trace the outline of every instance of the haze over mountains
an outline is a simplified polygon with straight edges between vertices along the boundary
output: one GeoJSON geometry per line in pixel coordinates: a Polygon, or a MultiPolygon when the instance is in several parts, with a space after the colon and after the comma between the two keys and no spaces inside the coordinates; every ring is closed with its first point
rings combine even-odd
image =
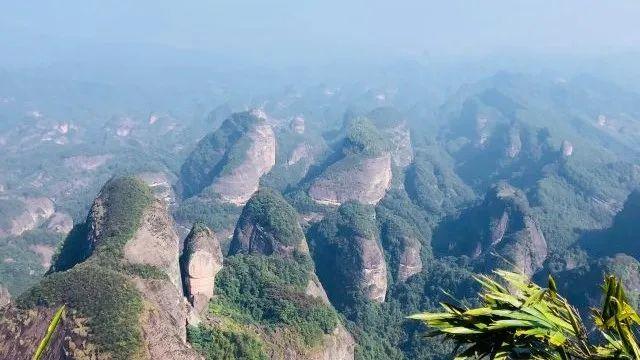
{"type": "Polygon", "coordinates": [[[63,6],[46,1],[33,12],[21,4],[9,4],[0,17],[0,50],[8,55],[0,60],[0,359],[30,359],[56,309],[64,303],[69,310],[50,342],[46,359],[449,359],[452,344],[423,336],[425,327],[404,318],[454,297],[469,305],[477,300],[475,275],[507,267],[543,284],[553,274],[560,289],[584,313],[600,300],[594,286],[606,272],[620,277],[634,306],[640,305],[640,248],[636,241],[640,212],[640,77],[636,20],[640,7],[625,2],[608,7],[592,1],[543,8],[500,1],[484,6],[473,4],[428,5],[412,1],[394,6],[375,1],[366,8],[348,3],[332,9],[314,4],[255,5],[245,12],[237,5],[188,4],[178,10],[163,1],[108,6],[94,2],[63,6]],[[566,26],[566,14],[575,14],[575,27],[566,26]]]}

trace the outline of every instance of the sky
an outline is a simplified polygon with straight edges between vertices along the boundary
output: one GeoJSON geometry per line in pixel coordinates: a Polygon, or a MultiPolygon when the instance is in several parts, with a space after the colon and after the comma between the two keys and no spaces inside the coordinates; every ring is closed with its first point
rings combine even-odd
{"type": "Polygon", "coordinates": [[[325,0],[321,1],[289,0],[240,0],[218,1],[188,0],[182,1],[156,0],[117,1],[113,0],[54,0],[22,1],[0,0],[0,51],[4,45],[12,52],[31,52],[35,55],[53,46],[81,44],[141,44],[259,59],[329,59],[344,56],[378,57],[411,55],[448,56],[474,56],[506,52],[565,53],[592,53],[640,51],[640,1],[634,0],[466,0],[393,0],[325,0]]]}

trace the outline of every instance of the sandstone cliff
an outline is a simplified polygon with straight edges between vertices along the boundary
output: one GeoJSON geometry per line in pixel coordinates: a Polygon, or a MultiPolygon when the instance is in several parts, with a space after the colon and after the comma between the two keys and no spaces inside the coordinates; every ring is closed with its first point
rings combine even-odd
{"type": "Polygon", "coordinates": [[[285,257],[292,257],[294,253],[307,254],[308,249],[305,237],[298,221],[298,215],[294,208],[275,190],[267,189],[262,189],[255,194],[245,206],[236,227],[229,251],[230,255],[241,253],[254,253],[266,255],[274,254],[285,257]]]}
{"type": "Polygon", "coordinates": [[[434,235],[434,244],[437,252],[466,254],[489,268],[512,267],[530,276],[541,268],[548,254],[546,241],[538,223],[529,206],[526,196],[522,191],[507,184],[502,183],[493,187],[487,194],[483,203],[462,213],[459,217],[445,222],[439,227],[434,235]]]}
{"type": "Polygon", "coordinates": [[[215,180],[211,186],[213,192],[219,194],[223,201],[238,205],[242,205],[246,203],[254,192],[258,190],[260,178],[270,170],[275,165],[276,151],[276,145],[275,136],[270,126],[266,124],[260,124],[251,129],[247,136],[251,143],[244,156],[244,160],[226,173],[222,174],[215,180]]]}
{"type": "Polygon", "coordinates": [[[220,244],[214,233],[208,228],[202,225],[196,224],[192,229],[185,241],[185,249],[183,255],[183,263],[185,286],[190,301],[198,313],[203,311],[214,294],[215,275],[219,272],[223,265],[223,256],[220,244]]]}
{"type": "Polygon", "coordinates": [[[382,249],[378,239],[375,215],[371,208],[351,201],[341,206],[336,213],[329,216],[314,226],[311,230],[313,238],[317,239],[314,245],[314,254],[316,262],[323,265],[316,269],[327,291],[329,297],[336,306],[340,306],[350,303],[358,296],[376,302],[384,302],[387,288],[387,267],[382,249]]]}
{"type": "Polygon", "coordinates": [[[309,196],[318,203],[336,206],[351,200],[366,204],[377,204],[384,196],[391,185],[392,176],[391,165],[391,157],[388,152],[380,156],[367,158],[354,155],[348,156],[327,168],[319,178],[314,181],[309,190],[309,196]]]}
{"type": "MultiPolygon", "coordinates": [[[[189,306],[183,296],[178,264],[179,240],[173,229],[172,221],[163,202],[154,198],[150,189],[136,178],[117,178],[109,181],[100,192],[92,207],[85,226],[68,237],[62,248],[65,266],[52,267],[69,270],[53,272],[42,279],[41,283],[21,296],[17,301],[23,310],[16,311],[16,316],[35,309],[37,305],[46,305],[49,311],[64,303],[69,307],[69,316],[64,322],[61,332],[91,334],[89,342],[85,337],[50,347],[51,359],[82,359],[87,356],[152,359],[200,359],[186,342],[186,322],[189,306]]],[[[34,326],[41,323],[48,324],[50,317],[41,317],[34,326]]],[[[29,330],[24,328],[17,332],[29,330]]]]}
{"type": "Polygon", "coordinates": [[[224,202],[242,206],[258,188],[260,178],[274,166],[276,157],[276,142],[274,133],[270,125],[263,119],[249,112],[234,114],[222,124],[220,128],[201,140],[182,166],[178,187],[184,197],[190,197],[198,195],[219,197],[224,202]]]}

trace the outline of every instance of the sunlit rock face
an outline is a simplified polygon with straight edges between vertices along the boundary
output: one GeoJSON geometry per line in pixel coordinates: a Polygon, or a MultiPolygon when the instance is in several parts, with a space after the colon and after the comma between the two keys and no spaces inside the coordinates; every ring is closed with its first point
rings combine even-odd
{"type": "Polygon", "coordinates": [[[462,213],[458,218],[443,223],[434,234],[434,248],[436,252],[467,255],[490,269],[501,267],[512,268],[529,276],[541,269],[548,254],[547,244],[537,219],[532,212],[525,194],[521,190],[504,183],[500,183],[492,188],[487,194],[483,203],[462,213]]]}
{"type": "Polygon", "coordinates": [[[391,163],[391,156],[388,152],[380,156],[368,158],[353,157],[349,156],[330,166],[311,186],[309,190],[309,196],[318,203],[337,206],[348,201],[356,201],[365,204],[377,204],[384,196],[390,187],[392,178],[391,163]]]}
{"type": "Polygon", "coordinates": [[[187,296],[198,314],[203,311],[214,294],[215,275],[222,269],[223,263],[223,257],[220,243],[213,232],[208,228],[202,225],[196,224],[191,231],[185,241],[185,248],[183,256],[185,286],[188,292],[187,296]]]}
{"type": "Polygon", "coordinates": [[[250,112],[234,114],[222,124],[220,128],[201,140],[182,166],[178,187],[183,197],[191,197],[196,196],[216,198],[223,202],[240,206],[246,203],[252,195],[258,188],[261,177],[271,170],[276,161],[276,139],[272,127],[262,118],[250,112]]]}

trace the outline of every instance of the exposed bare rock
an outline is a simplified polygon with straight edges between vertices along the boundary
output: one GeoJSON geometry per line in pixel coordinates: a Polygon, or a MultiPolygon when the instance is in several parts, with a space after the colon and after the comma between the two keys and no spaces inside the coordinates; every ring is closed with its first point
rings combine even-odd
{"type": "Polygon", "coordinates": [[[240,164],[215,180],[211,186],[211,189],[220,196],[223,201],[237,205],[242,205],[246,203],[254,192],[258,189],[260,178],[269,171],[275,165],[276,157],[276,141],[274,133],[270,125],[264,124],[260,124],[251,129],[248,136],[251,141],[250,146],[245,155],[244,161],[240,164]]]}
{"type": "Polygon", "coordinates": [[[372,207],[353,202],[349,202],[339,207],[336,213],[327,217],[310,230],[315,240],[314,256],[316,262],[324,265],[317,268],[317,273],[333,303],[344,304],[354,300],[354,296],[362,296],[367,299],[376,302],[384,302],[388,283],[386,261],[377,234],[378,232],[374,212],[372,207]]]}
{"type": "Polygon", "coordinates": [[[388,152],[380,156],[368,158],[356,156],[348,156],[327,168],[319,178],[310,187],[309,194],[312,199],[321,204],[337,206],[351,200],[366,204],[377,204],[384,196],[391,185],[392,176],[391,165],[391,157],[388,152]]]}
{"type": "Polygon", "coordinates": [[[0,286],[0,309],[9,304],[11,299],[10,293],[9,293],[7,288],[5,288],[1,283],[0,286]]]}
{"type": "Polygon", "coordinates": [[[55,251],[55,248],[52,246],[41,244],[31,245],[30,244],[29,249],[39,255],[41,259],[41,264],[43,268],[48,269],[51,265],[51,261],[55,251]]]}
{"type": "Polygon", "coordinates": [[[176,203],[176,195],[173,189],[172,185],[175,179],[168,174],[163,172],[144,172],[137,175],[136,176],[150,187],[156,198],[162,201],[169,206],[174,206],[176,203]]]}
{"type": "Polygon", "coordinates": [[[238,221],[230,247],[229,254],[246,253],[254,253],[266,255],[276,254],[285,257],[290,257],[295,253],[308,254],[308,246],[302,229],[297,220],[298,215],[294,208],[275,190],[267,189],[261,189],[247,203],[238,221]]]}
{"type": "Polygon", "coordinates": [[[305,119],[301,116],[296,116],[291,122],[290,127],[292,131],[298,134],[303,134],[305,131],[305,119]]]}
{"type": "Polygon", "coordinates": [[[403,249],[400,256],[400,261],[398,264],[398,279],[400,282],[404,282],[412,276],[422,271],[423,265],[420,252],[421,246],[418,240],[414,239],[404,239],[403,244],[403,249]]]}
{"type": "Polygon", "coordinates": [[[355,357],[355,342],[352,336],[341,323],[332,333],[324,336],[323,344],[321,348],[304,357],[299,358],[301,359],[318,360],[353,360],[355,357]]]}
{"type": "Polygon", "coordinates": [[[8,232],[11,235],[18,236],[27,231],[32,230],[39,226],[49,219],[54,213],[54,203],[48,198],[41,197],[39,198],[27,198],[21,199],[24,205],[24,211],[18,216],[11,220],[11,226],[8,232]]]}
{"type": "Polygon", "coordinates": [[[386,296],[387,284],[387,269],[382,250],[378,243],[373,239],[368,239],[357,236],[354,240],[360,249],[360,253],[362,265],[359,276],[360,280],[358,284],[359,289],[363,292],[366,298],[375,302],[384,302],[386,296]]]}
{"type": "Polygon", "coordinates": [[[304,143],[299,143],[294,149],[291,153],[287,162],[287,165],[291,166],[296,164],[302,160],[307,159],[313,156],[312,149],[308,144],[304,143]]]}
{"type": "MultiPolygon", "coordinates": [[[[330,334],[324,335],[322,346],[303,357],[298,357],[301,359],[328,360],[350,360],[354,359],[355,347],[355,342],[352,336],[346,329],[342,323],[339,323],[335,330],[330,334]]],[[[321,299],[325,304],[330,305],[329,299],[320,281],[315,274],[311,274],[305,293],[308,295],[321,299]]]]}
{"type": "Polygon", "coordinates": [[[320,281],[315,274],[311,274],[309,281],[305,290],[305,294],[317,298],[321,299],[325,304],[330,304],[329,299],[320,281]]]}
{"type": "Polygon", "coordinates": [[[189,312],[189,306],[186,301],[177,290],[173,284],[164,280],[145,280],[137,278],[134,282],[136,287],[141,293],[145,300],[144,308],[141,317],[141,323],[144,342],[144,359],[202,359],[202,357],[186,343],[186,325],[189,312]]]}
{"type": "Polygon", "coordinates": [[[513,267],[518,271],[530,276],[541,269],[548,254],[547,244],[538,222],[530,208],[529,203],[523,191],[504,183],[495,186],[488,192],[483,203],[462,213],[458,218],[443,223],[434,234],[433,242],[435,251],[448,254],[465,254],[479,260],[483,264],[490,268],[501,267],[513,267]]]}
{"type": "Polygon", "coordinates": [[[519,131],[518,127],[514,127],[509,130],[508,139],[508,145],[505,151],[505,155],[512,159],[518,156],[522,148],[522,142],[519,131]]]}
{"type": "Polygon", "coordinates": [[[179,263],[179,239],[174,230],[172,220],[165,205],[156,199],[144,212],[140,226],[131,240],[128,241],[124,248],[124,258],[129,262],[133,264],[149,265],[154,266],[164,271],[177,290],[182,288],[180,276],[179,263]]]}
{"type": "Polygon", "coordinates": [[[68,234],[73,227],[73,220],[69,214],[64,213],[60,212],[56,212],[49,220],[46,226],[47,231],[60,234],[68,234]]]}
{"type": "MultiPolygon", "coordinates": [[[[7,360],[27,360],[31,359],[37,346],[46,332],[50,321],[56,310],[52,308],[37,308],[23,311],[10,307],[2,309],[0,305],[0,359],[7,360]]],[[[65,337],[72,335],[70,321],[62,321],[57,330],[53,335],[49,343],[48,350],[43,357],[44,360],[57,360],[68,359],[65,355],[65,337]]]]}
{"type": "Polygon", "coordinates": [[[64,165],[69,168],[75,171],[93,171],[98,169],[106,164],[114,156],[106,154],[107,155],[98,155],[90,156],[82,155],[70,157],[64,160],[64,165]]]}
{"type": "Polygon", "coordinates": [[[223,263],[223,256],[220,243],[213,232],[209,228],[197,224],[193,228],[185,241],[184,262],[185,272],[184,277],[189,299],[198,313],[205,309],[214,292],[215,276],[222,269],[223,263]]]}
{"type": "Polygon", "coordinates": [[[605,115],[601,114],[600,114],[597,119],[597,122],[598,126],[603,127],[607,125],[607,117],[605,115]]]}
{"type": "Polygon", "coordinates": [[[561,150],[562,154],[564,157],[568,157],[572,155],[573,153],[574,148],[572,143],[566,140],[564,140],[562,141],[561,150]]]}
{"type": "Polygon", "coordinates": [[[413,160],[413,151],[410,132],[405,123],[399,125],[386,131],[389,137],[392,146],[391,153],[394,164],[399,167],[404,168],[411,164],[413,160]]]}

